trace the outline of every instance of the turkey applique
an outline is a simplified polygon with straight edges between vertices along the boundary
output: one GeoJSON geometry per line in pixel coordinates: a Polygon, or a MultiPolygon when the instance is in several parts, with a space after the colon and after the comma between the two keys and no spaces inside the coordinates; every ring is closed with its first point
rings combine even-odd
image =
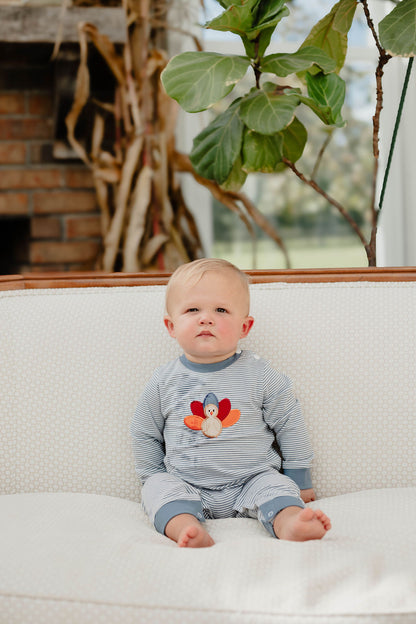
{"type": "Polygon", "coordinates": [[[209,438],[213,438],[218,437],[224,427],[230,427],[238,421],[240,417],[240,410],[235,409],[231,409],[231,403],[229,399],[225,398],[219,401],[214,393],[208,393],[205,397],[203,403],[199,401],[192,401],[190,407],[191,407],[192,415],[187,416],[184,420],[185,425],[192,430],[201,430],[204,435],[209,438]]]}

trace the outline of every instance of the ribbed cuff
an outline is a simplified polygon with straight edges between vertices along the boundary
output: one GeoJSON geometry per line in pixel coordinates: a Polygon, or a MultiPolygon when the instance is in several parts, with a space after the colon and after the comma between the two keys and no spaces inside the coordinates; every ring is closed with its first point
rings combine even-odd
{"type": "Polygon", "coordinates": [[[283,473],[294,481],[298,486],[301,490],[308,489],[312,488],[312,483],[311,472],[309,468],[301,468],[299,469],[283,469],[283,473]]]}
{"type": "Polygon", "coordinates": [[[194,516],[201,522],[205,522],[202,506],[200,501],[186,500],[179,500],[175,501],[172,501],[162,506],[156,513],[154,521],[154,525],[157,531],[162,534],[165,534],[165,529],[168,522],[174,517],[181,514],[189,514],[194,516]]]}
{"type": "Polygon", "coordinates": [[[305,506],[302,500],[299,498],[288,496],[279,496],[261,505],[258,510],[259,511],[258,516],[259,520],[270,534],[274,537],[277,537],[274,531],[273,524],[275,517],[282,509],[293,506],[304,508],[305,506]]]}

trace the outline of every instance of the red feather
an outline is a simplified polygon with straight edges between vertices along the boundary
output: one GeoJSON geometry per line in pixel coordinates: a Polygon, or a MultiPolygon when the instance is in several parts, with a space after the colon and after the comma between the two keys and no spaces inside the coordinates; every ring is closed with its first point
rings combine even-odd
{"type": "Polygon", "coordinates": [[[202,402],[198,401],[194,400],[196,401],[192,401],[190,405],[192,413],[193,414],[200,417],[205,418],[203,405],[202,402]]]}
{"type": "Polygon", "coordinates": [[[229,413],[231,409],[231,403],[229,399],[225,398],[220,401],[219,402],[219,406],[218,419],[222,421],[226,418],[229,413]]]}

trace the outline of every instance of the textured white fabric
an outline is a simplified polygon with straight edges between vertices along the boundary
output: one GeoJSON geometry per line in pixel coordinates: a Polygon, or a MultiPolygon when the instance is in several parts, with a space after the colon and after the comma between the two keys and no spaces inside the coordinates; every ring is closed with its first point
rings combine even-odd
{"type": "Polygon", "coordinates": [[[216,623],[303,624],[414,623],[416,615],[416,571],[414,519],[416,515],[416,488],[374,490],[325,499],[319,503],[333,518],[333,529],[321,542],[293,543],[275,540],[255,520],[237,519],[207,521],[207,525],[216,542],[215,547],[198,550],[181,549],[150,527],[137,503],[110,497],[81,494],[31,494],[0,497],[0,622],[6,624],[37,622],[44,624],[71,623],[142,623],[173,624],[216,623]]]}
{"type": "Polygon", "coordinates": [[[146,380],[160,361],[177,353],[174,341],[167,336],[163,324],[163,293],[161,289],[110,288],[106,289],[89,289],[0,292],[0,393],[1,419],[4,424],[0,454],[1,491],[6,493],[36,491],[74,491],[113,495],[134,499],[139,498],[137,479],[134,471],[129,432],[129,425],[139,395],[146,380]]]}
{"type": "MultiPolygon", "coordinates": [[[[139,493],[133,465],[128,428],[139,394],[155,367],[180,353],[176,344],[167,334],[162,322],[164,286],[13,291],[0,292],[0,417],[2,422],[0,456],[0,492],[72,491],[111,495],[137,500],[139,493]]],[[[262,355],[293,379],[312,438],[316,458],[312,472],[319,497],[367,488],[416,485],[413,450],[416,446],[414,363],[416,348],[416,282],[400,283],[262,284],[252,285],[252,312],[257,321],[244,346],[262,355]]]]}

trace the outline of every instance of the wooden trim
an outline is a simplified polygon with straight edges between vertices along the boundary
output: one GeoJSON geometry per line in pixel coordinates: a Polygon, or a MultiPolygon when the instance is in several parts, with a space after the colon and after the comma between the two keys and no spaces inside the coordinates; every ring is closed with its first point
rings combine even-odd
{"type": "Polygon", "coordinates": [[[416,267],[392,267],[372,268],[344,268],[322,269],[277,270],[267,270],[247,271],[252,278],[253,283],[283,282],[292,283],[337,282],[380,281],[416,281],[416,267]]]}
{"type": "MultiPolygon", "coordinates": [[[[0,290],[11,290],[61,288],[103,287],[154,285],[166,284],[169,278],[170,273],[137,273],[133,274],[125,273],[81,272],[83,273],[55,273],[12,275],[0,276],[0,290]]],[[[257,270],[247,271],[253,283],[267,283],[274,282],[297,283],[342,282],[350,282],[369,281],[373,282],[416,281],[416,267],[389,267],[387,268],[316,269],[294,270],[257,270]]]]}
{"type": "Polygon", "coordinates": [[[24,280],[23,276],[19,275],[8,275],[6,276],[0,276],[0,290],[19,290],[25,288],[24,284],[24,280]]]}

